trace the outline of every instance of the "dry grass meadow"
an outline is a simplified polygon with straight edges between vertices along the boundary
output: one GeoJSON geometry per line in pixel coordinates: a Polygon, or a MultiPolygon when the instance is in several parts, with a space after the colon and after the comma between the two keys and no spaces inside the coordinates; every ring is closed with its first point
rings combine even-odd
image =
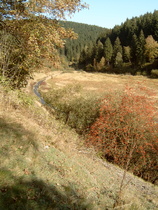
{"type": "Polygon", "coordinates": [[[114,75],[96,74],[74,71],[56,71],[48,74],[42,73],[36,75],[34,81],[30,81],[28,88],[22,93],[6,91],[0,86],[0,168],[0,210],[13,209],[41,209],[39,210],[48,209],[75,209],[99,210],[108,209],[132,209],[142,210],[149,209],[154,210],[158,209],[158,187],[139,178],[127,173],[120,199],[120,203],[115,208],[114,205],[119,191],[120,185],[123,175],[123,170],[118,167],[98,158],[92,148],[85,148],[82,143],[84,140],[71,129],[57,120],[45,110],[45,108],[39,104],[37,97],[32,92],[32,86],[41,79],[48,77],[43,83],[40,88],[43,92],[51,90],[52,88],[62,88],[69,84],[78,84],[82,86],[84,91],[92,91],[93,94],[104,94],[105,91],[122,89],[126,84],[135,85],[137,82],[142,83],[155,91],[154,100],[158,95],[158,82],[154,79],[150,79],[138,76],[134,77],[129,75],[114,75]]]}
{"type": "MultiPolygon", "coordinates": [[[[92,94],[95,96],[99,96],[104,97],[104,94],[110,91],[112,92],[124,90],[125,86],[129,86],[136,89],[138,85],[147,88],[153,92],[153,96],[152,97],[150,96],[149,100],[154,100],[156,106],[158,107],[158,83],[157,79],[153,79],[142,76],[123,75],[98,73],[89,73],[82,71],[73,71],[73,70],[69,72],[64,71],[57,73],[52,74],[52,75],[49,79],[42,83],[41,88],[42,91],[45,92],[52,90],[52,88],[60,89],[64,88],[69,85],[77,85],[81,86],[85,93],[92,94]]],[[[158,120],[158,114],[155,119],[158,120]]]]}

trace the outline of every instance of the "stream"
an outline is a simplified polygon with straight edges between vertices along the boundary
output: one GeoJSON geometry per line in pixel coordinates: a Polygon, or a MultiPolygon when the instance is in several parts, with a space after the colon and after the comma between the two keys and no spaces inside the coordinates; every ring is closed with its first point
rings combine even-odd
{"type": "MultiPolygon", "coordinates": [[[[42,97],[38,90],[39,88],[39,87],[45,79],[42,80],[36,83],[33,87],[33,91],[38,98],[39,98],[40,102],[42,105],[46,105],[46,103],[44,99],[42,97]]],[[[47,103],[47,105],[48,105],[48,104],[47,103]]]]}
{"type": "MultiPolygon", "coordinates": [[[[46,105],[50,107],[55,111],[56,110],[57,112],[58,109],[57,108],[52,106],[52,105],[46,103],[44,99],[42,97],[38,90],[40,86],[42,83],[43,82],[48,78],[45,78],[36,83],[33,87],[33,91],[37,97],[38,97],[40,102],[42,105],[46,105]]],[[[155,119],[155,123],[157,124],[158,123],[158,119],[156,117],[155,119]]]]}

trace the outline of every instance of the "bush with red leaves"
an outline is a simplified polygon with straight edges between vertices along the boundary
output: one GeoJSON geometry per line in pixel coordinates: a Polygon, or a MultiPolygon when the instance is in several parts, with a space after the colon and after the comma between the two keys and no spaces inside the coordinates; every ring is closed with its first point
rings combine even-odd
{"type": "Polygon", "coordinates": [[[123,92],[112,92],[107,94],[101,103],[100,114],[99,118],[95,122],[91,127],[88,135],[86,141],[87,145],[93,145],[97,151],[101,152],[102,156],[109,161],[118,165],[125,169],[132,171],[134,174],[139,176],[148,181],[155,183],[158,181],[157,175],[158,163],[158,124],[154,121],[156,112],[155,104],[152,98],[154,98],[152,92],[146,88],[139,85],[136,88],[126,87],[123,92]]]}

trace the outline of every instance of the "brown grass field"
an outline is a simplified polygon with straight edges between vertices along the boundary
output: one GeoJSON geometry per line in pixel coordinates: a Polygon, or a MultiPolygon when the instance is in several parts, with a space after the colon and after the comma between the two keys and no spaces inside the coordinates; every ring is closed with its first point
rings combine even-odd
{"type": "MultiPolygon", "coordinates": [[[[109,91],[119,91],[123,90],[126,86],[136,87],[136,89],[138,85],[147,88],[153,92],[153,97],[150,97],[150,100],[154,100],[156,106],[158,106],[158,80],[156,79],[151,79],[143,76],[121,75],[112,74],[96,73],[87,73],[83,71],[73,71],[67,72],[62,71],[62,72],[52,74],[52,76],[41,85],[41,90],[44,91],[48,91],[52,89],[53,88],[63,88],[67,86],[68,85],[80,85],[83,89],[86,92],[91,94],[91,93],[97,96],[102,96],[109,91]]],[[[157,116],[156,119],[158,118],[157,116]]]]}
{"type": "Polygon", "coordinates": [[[155,93],[154,97],[150,100],[157,100],[158,92],[158,80],[145,78],[140,76],[120,75],[110,75],[99,73],[88,73],[76,71],[56,71],[52,72],[35,74],[34,80],[29,82],[27,89],[22,93],[10,91],[5,91],[0,85],[0,170],[0,210],[15,209],[31,209],[40,210],[46,209],[50,210],[54,209],[91,210],[106,210],[110,209],[131,210],[144,210],[148,209],[153,210],[158,210],[158,187],[139,178],[130,173],[127,173],[120,199],[120,203],[114,208],[114,204],[116,200],[119,190],[124,171],[118,167],[103,160],[97,157],[93,149],[84,147],[82,138],[75,133],[75,131],[58,121],[45,110],[43,106],[39,105],[38,98],[32,93],[32,88],[35,83],[43,78],[47,78],[40,88],[43,91],[48,91],[54,88],[62,88],[69,84],[78,84],[82,86],[84,91],[90,91],[95,94],[104,95],[104,91],[116,90],[120,90],[126,85],[136,85],[140,83],[152,89],[155,93]]]}

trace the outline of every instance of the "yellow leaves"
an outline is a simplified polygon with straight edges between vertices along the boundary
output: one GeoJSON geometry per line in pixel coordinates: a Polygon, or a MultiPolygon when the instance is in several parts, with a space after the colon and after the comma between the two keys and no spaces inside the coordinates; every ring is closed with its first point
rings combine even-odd
{"type": "Polygon", "coordinates": [[[28,21],[21,21],[19,25],[20,33],[22,34],[23,40],[23,44],[24,42],[27,49],[28,50],[24,53],[27,53],[27,57],[28,63],[36,62],[37,64],[37,59],[39,63],[40,62],[40,58],[44,58],[51,59],[55,64],[59,63],[59,58],[57,48],[62,47],[64,46],[65,42],[62,38],[66,38],[70,35],[73,36],[74,32],[68,32],[54,21],[46,19],[38,18],[28,21]]]}
{"type": "Polygon", "coordinates": [[[30,13],[34,12],[39,14],[46,13],[50,16],[54,18],[60,18],[64,19],[65,17],[65,12],[68,16],[68,14],[71,14],[84,8],[85,8],[89,7],[84,3],[82,4],[80,0],[30,0],[26,2],[27,9],[31,12],[30,13]]]}
{"type": "Polygon", "coordinates": [[[49,55],[56,52],[56,47],[63,47],[65,43],[66,42],[62,39],[69,38],[77,38],[77,34],[72,31],[71,29],[67,29],[67,30],[56,23],[56,22],[49,20],[49,23],[44,21],[46,20],[44,19],[40,19],[37,21],[33,22],[29,22],[29,25],[25,27],[25,32],[27,31],[27,34],[30,33],[28,40],[28,43],[32,50],[31,44],[32,45],[36,45],[34,46],[34,50],[40,57],[40,53],[43,57],[48,56],[49,58],[49,55]],[[32,26],[30,27],[30,24],[32,24],[36,26],[34,29],[32,26]],[[29,32],[30,28],[32,29],[31,32],[29,32]],[[38,49],[37,47],[38,44],[38,49]],[[28,27],[28,31],[27,28],[28,27]]]}
{"type": "Polygon", "coordinates": [[[38,16],[42,16],[42,15],[46,16],[46,14],[50,17],[54,19],[60,18],[63,19],[65,18],[65,15],[70,15],[84,8],[87,8],[87,5],[79,0],[26,0],[21,0],[17,1],[8,1],[3,3],[1,8],[2,12],[2,15],[6,16],[7,14],[7,18],[11,19],[10,14],[12,17],[12,19],[16,19],[23,18],[21,19],[38,16]]]}
{"type": "Polygon", "coordinates": [[[158,56],[158,42],[153,39],[152,35],[151,35],[146,38],[145,51],[146,57],[147,57],[149,61],[151,61],[156,57],[158,56]]]}
{"type": "Polygon", "coordinates": [[[66,29],[62,27],[59,27],[57,30],[58,34],[59,34],[61,39],[69,38],[73,39],[77,39],[78,38],[78,34],[77,34],[71,29],[66,29]]]}
{"type": "Polygon", "coordinates": [[[74,12],[86,7],[86,5],[82,4],[80,0],[27,0],[29,1],[22,0],[21,5],[24,9],[23,13],[19,13],[19,16],[17,16],[17,8],[13,9],[10,13],[13,17],[13,21],[8,21],[15,34],[17,34],[21,44],[22,55],[25,61],[22,61],[28,64],[28,66],[33,66],[33,63],[39,63],[42,58],[48,58],[52,60],[56,65],[59,60],[58,49],[64,46],[66,38],[76,39],[78,35],[72,31],[74,30],[62,28],[55,19],[59,19],[60,18],[64,19],[66,15],[74,13],[74,12]],[[47,15],[49,18],[53,18],[54,20],[46,18],[47,15]]]}

